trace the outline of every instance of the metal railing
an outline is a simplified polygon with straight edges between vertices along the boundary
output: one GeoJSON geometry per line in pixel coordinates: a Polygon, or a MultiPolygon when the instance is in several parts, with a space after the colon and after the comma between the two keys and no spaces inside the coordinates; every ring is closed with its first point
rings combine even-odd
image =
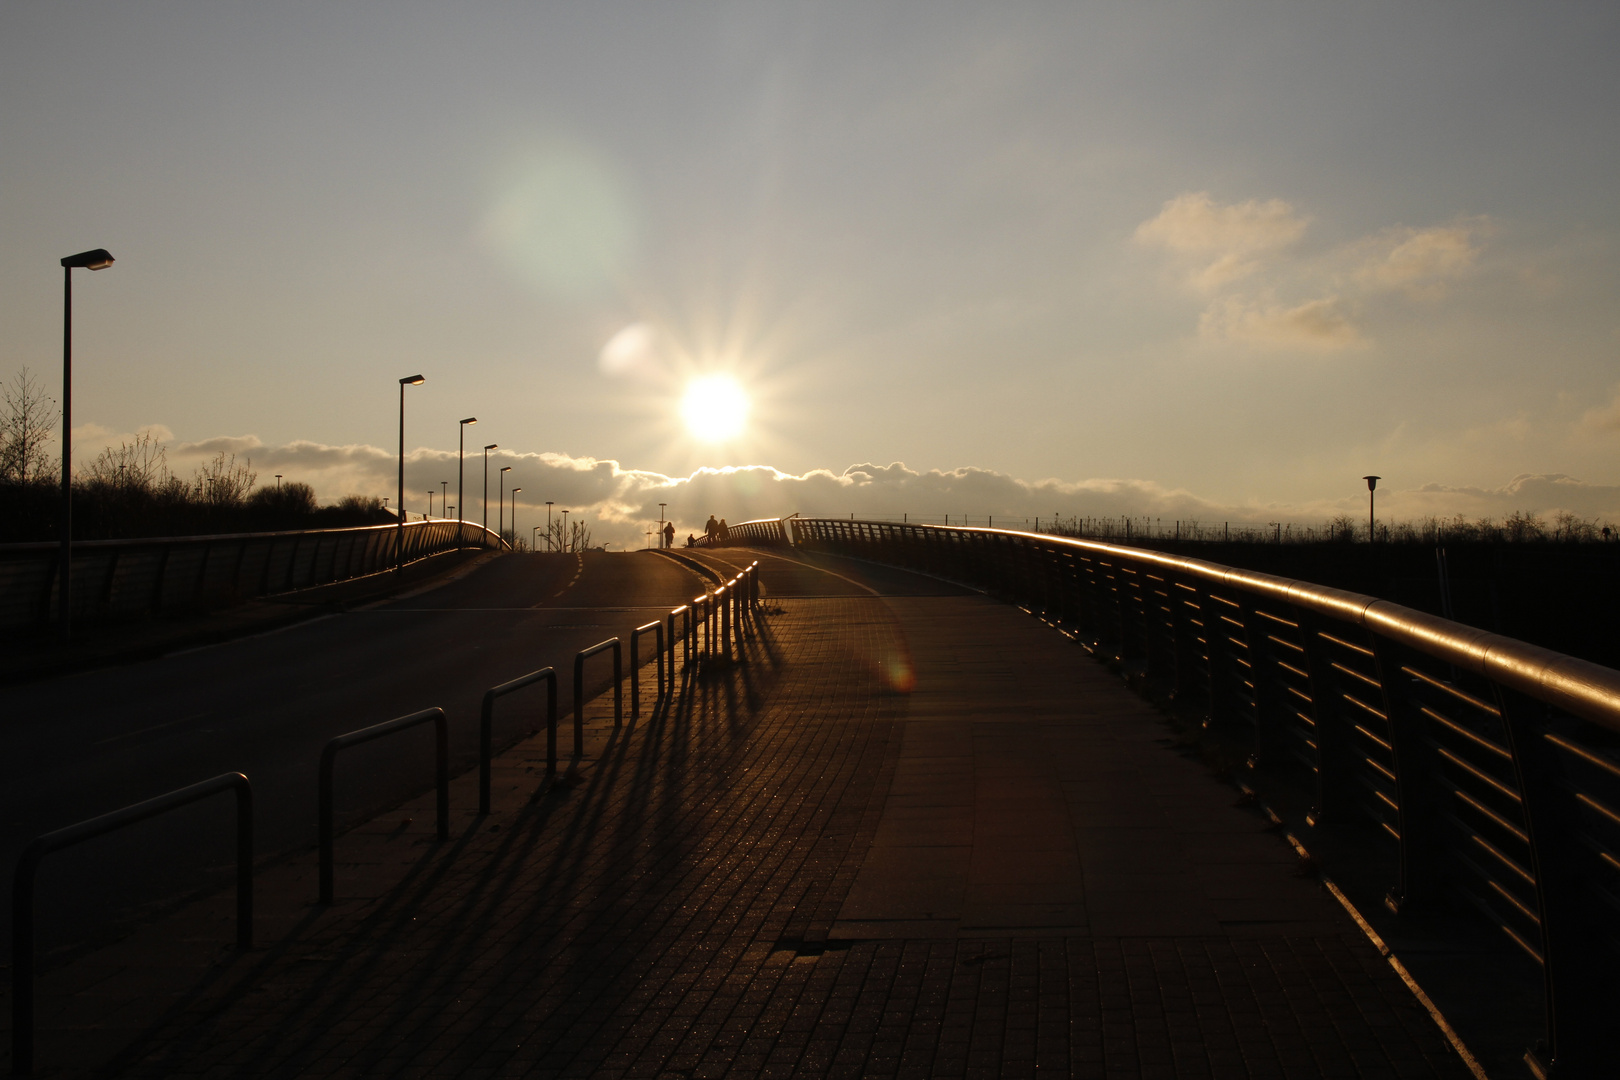
{"type": "Polygon", "coordinates": [[[639,669],[641,665],[639,655],[639,640],[644,633],[654,633],[657,671],[657,687],[653,708],[656,713],[658,701],[663,699],[665,688],[665,638],[662,621],[656,620],[635,628],[631,633],[630,644],[631,716],[633,720],[640,717],[639,669]]]}
{"type": "Polygon", "coordinates": [[[34,1053],[35,944],[34,939],[34,882],[39,865],[48,854],[146,820],[228,790],[235,790],[237,813],[237,948],[246,950],[252,947],[253,901],[252,873],[253,857],[253,804],[251,784],[243,773],[227,773],[40,836],[31,842],[19,859],[13,880],[12,1001],[13,1025],[12,1074],[24,1077],[32,1072],[34,1053]]]}
{"type": "Polygon", "coordinates": [[[584,682],[584,664],[586,659],[611,649],[613,661],[614,727],[622,727],[623,715],[622,686],[622,647],[619,637],[613,637],[577,653],[574,664],[574,690],[573,697],[574,713],[575,757],[583,757],[583,717],[585,697],[584,682]]]}
{"type": "MultiPolygon", "coordinates": [[[[238,946],[252,947],[252,788],[244,774],[230,773],[36,838],[17,863],[13,891],[13,1072],[22,1076],[31,1072],[33,1059],[34,965],[33,884],[39,862],[50,852],[96,837],[233,787],[238,797],[237,876],[238,946]]],[[[683,618],[684,666],[691,669],[698,659],[696,640],[700,624],[706,627],[704,644],[712,653],[721,618],[740,646],[749,611],[758,604],[757,561],[723,584],[721,595],[730,597],[723,614],[714,594],[707,594],[669,612],[667,637],[659,620],[636,628],[631,637],[632,715],[639,715],[639,638],[646,633],[654,633],[659,696],[674,692],[675,682],[676,617],[683,618]]],[[[334,900],[335,852],[334,766],[338,751],[432,721],[435,727],[436,826],[439,840],[449,840],[449,719],[441,708],[432,708],[334,737],[323,747],[318,776],[319,904],[330,905],[334,900]]],[[[479,815],[490,814],[493,710],[497,699],[540,681],[547,681],[547,774],[554,775],[557,763],[557,674],[549,666],[485,690],[480,717],[479,815]]],[[[574,756],[583,758],[584,660],[605,651],[612,650],[615,727],[623,726],[622,649],[617,636],[577,653],[574,666],[574,756]]]]}
{"type": "Polygon", "coordinates": [[[557,762],[557,737],[558,697],[556,673],[552,667],[546,667],[486,690],[483,697],[480,715],[480,741],[479,816],[487,816],[491,811],[491,764],[493,753],[493,724],[494,706],[497,699],[543,680],[547,682],[547,775],[555,774],[557,762]]]}
{"type": "Polygon", "coordinates": [[[441,841],[449,839],[449,775],[448,720],[442,708],[431,708],[334,737],[323,749],[319,767],[318,794],[319,870],[319,903],[326,906],[334,902],[334,834],[333,765],[338,751],[383,737],[395,732],[431,722],[435,725],[437,820],[438,837],[441,841]]]}
{"type": "Polygon", "coordinates": [[[1614,1073],[1620,1061],[1620,1041],[1611,1036],[1616,994],[1612,973],[1620,966],[1620,672],[1364,595],[1141,549],[1020,532],[824,519],[789,519],[732,526],[732,543],[795,545],[915,570],[975,587],[1030,611],[1075,637],[1140,683],[1247,746],[1252,767],[1271,782],[1302,787],[1310,798],[1312,827],[1364,822],[1383,840],[1396,868],[1387,903],[1395,912],[1445,896],[1456,898],[1495,925],[1542,970],[1547,1008],[1545,1047],[1526,1056],[1534,1068],[1581,1076],[1614,1073]]]}
{"type": "MultiPolygon", "coordinates": [[[[460,547],[498,547],[503,543],[494,533],[473,523],[443,520],[335,529],[127,540],[83,541],[73,544],[72,575],[73,622],[134,618],[174,611],[211,609],[249,599],[362,577],[460,547]]],[[[61,546],[53,542],[0,545],[0,631],[46,625],[56,614],[61,546]]]]}

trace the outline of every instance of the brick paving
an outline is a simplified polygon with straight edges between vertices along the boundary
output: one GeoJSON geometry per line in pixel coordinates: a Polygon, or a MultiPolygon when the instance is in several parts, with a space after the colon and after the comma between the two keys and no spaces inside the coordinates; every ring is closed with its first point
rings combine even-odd
{"type": "Polygon", "coordinates": [[[1410,992],[1315,882],[1298,876],[1294,853],[1195,763],[1176,754],[1154,713],[1062,639],[1021,614],[976,596],[786,595],[768,562],[763,580],[780,598],[744,662],[688,682],[672,708],[617,732],[595,702],[585,767],[562,783],[543,783],[543,743],[521,743],[496,764],[494,815],[473,819],[472,777],[456,781],[454,839],[430,842],[431,801],[409,804],[339,839],[338,904],[313,908],[313,866],[299,855],[262,874],[260,948],[242,957],[198,941],[228,941],[229,896],[211,899],[146,928],[121,959],[105,953],[43,980],[40,1067],[67,1060],[70,1072],[125,1076],[775,1077],[780,1076],[1467,1077],[1467,1071],[1410,992]],[[162,993],[143,988],[143,965],[174,939],[203,954],[162,993]]]}

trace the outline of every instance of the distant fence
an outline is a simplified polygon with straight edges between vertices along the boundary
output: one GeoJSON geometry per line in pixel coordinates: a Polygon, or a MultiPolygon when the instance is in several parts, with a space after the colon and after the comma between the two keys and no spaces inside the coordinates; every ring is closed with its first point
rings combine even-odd
{"type": "MultiPolygon", "coordinates": [[[[496,547],[502,543],[494,533],[473,523],[443,520],[336,529],[129,540],[86,541],[73,543],[72,616],[75,623],[135,618],[173,612],[206,610],[249,599],[359,577],[385,570],[402,560],[407,563],[460,547],[496,547]]],[[[0,632],[47,625],[56,615],[61,546],[52,542],[0,545],[0,632]]]]}
{"type": "Polygon", "coordinates": [[[1613,1035],[1620,964],[1620,672],[1368,596],[1147,550],[1030,533],[847,520],[789,518],[732,525],[731,543],[797,546],[907,568],[983,589],[1055,624],[1119,667],[1122,673],[1241,740],[1257,774],[1305,793],[1314,825],[1353,825],[1385,844],[1393,876],[1387,904],[1397,911],[1445,898],[1475,909],[1541,968],[1546,984],[1548,1046],[1534,1056],[1564,1075],[1620,1075],[1620,1042],[1613,1035]]]}

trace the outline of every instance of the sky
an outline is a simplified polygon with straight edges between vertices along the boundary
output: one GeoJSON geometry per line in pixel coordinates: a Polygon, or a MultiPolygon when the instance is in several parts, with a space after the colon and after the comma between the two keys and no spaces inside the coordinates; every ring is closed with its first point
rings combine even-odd
{"type": "Polygon", "coordinates": [[[117,265],[74,276],[74,452],[80,464],[142,430],[158,434],[179,472],[222,450],[315,487],[320,498],[394,494],[401,376],[426,376],[406,392],[407,509],[418,514],[445,480],[455,501],[458,420],[473,415],[464,503],[475,512],[487,442],[528,525],[550,500],[593,521],[596,540],[638,547],[661,501],[684,533],[709,516],[1111,515],[1310,523],[1366,509],[1365,474],[1378,474],[1381,517],[1573,513],[1620,522],[1620,14],[1614,3],[1123,4],[771,3],[88,3],[18,0],[0,7],[0,379],[61,380],[61,256],[105,246],[117,265]],[[703,379],[733,395],[692,427],[682,400],[703,379]]]}

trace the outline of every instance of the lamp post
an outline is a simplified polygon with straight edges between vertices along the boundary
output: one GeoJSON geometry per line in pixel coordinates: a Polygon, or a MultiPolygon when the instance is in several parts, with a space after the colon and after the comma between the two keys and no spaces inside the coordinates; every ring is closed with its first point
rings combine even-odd
{"type": "Polygon", "coordinates": [[[560,512],[562,516],[562,548],[565,553],[570,550],[570,538],[568,534],[568,525],[567,516],[569,511],[565,509],[560,512]]]}
{"type": "Polygon", "coordinates": [[[275,474],[275,478],[278,480],[277,486],[278,490],[281,486],[281,481],[283,477],[283,474],[275,474]]]}
{"type": "Polygon", "coordinates": [[[422,385],[425,381],[424,376],[419,374],[400,379],[398,482],[398,497],[397,508],[399,516],[399,523],[396,535],[396,574],[403,571],[404,542],[403,528],[407,515],[404,496],[403,463],[404,429],[404,392],[407,385],[422,385]]]}
{"type": "Polygon", "coordinates": [[[1375,475],[1369,475],[1362,477],[1367,483],[1369,494],[1369,542],[1375,542],[1376,538],[1374,506],[1376,482],[1382,477],[1375,475]]]}
{"type": "Polygon", "coordinates": [[[483,491],[481,503],[482,507],[482,526],[487,533],[487,490],[488,468],[488,451],[498,448],[498,444],[492,443],[484,446],[484,472],[483,491]]]}
{"type": "Polygon", "coordinates": [[[61,636],[65,641],[71,638],[71,567],[72,545],[71,468],[71,365],[72,309],[71,270],[77,268],[99,270],[111,266],[115,259],[104,249],[94,249],[60,259],[60,264],[64,269],[64,290],[62,426],[63,452],[60,523],[59,619],[61,636]]]}
{"type": "Polygon", "coordinates": [[[668,503],[660,502],[660,518],[658,534],[659,546],[661,550],[665,545],[664,527],[665,523],[665,509],[668,503]]]}
{"type": "Polygon", "coordinates": [[[538,552],[537,534],[541,527],[537,525],[531,528],[531,541],[532,549],[536,552],[538,552]]]}
{"type": "Polygon", "coordinates": [[[513,467],[507,466],[499,469],[498,500],[498,537],[504,538],[504,474],[511,471],[513,467]]]}
{"type": "Polygon", "coordinates": [[[547,525],[546,527],[548,535],[548,551],[551,551],[553,547],[551,524],[551,509],[553,505],[553,501],[546,501],[547,511],[547,525]]]}
{"type": "Polygon", "coordinates": [[[468,417],[460,421],[458,425],[458,486],[458,550],[462,543],[462,530],[459,525],[464,521],[464,469],[463,465],[465,429],[468,425],[477,423],[477,417],[468,417]]]}
{"type": "Polygon", "coordinates": [[[424,516],[424,520],[430,520],[432,516],[432,493],[430,488],[427,492],[428,506],[427,514],[424,516]]]}
{"type": "Polygon", "coordinates": [[[448,481],[441,481],[441,498],[440,502],[441,514],[441,518],[448,518],[449,505],[447,501],[447,489],[448,481]]]}
{"type": "Polygon", "coordinates": [[[517,494],[523,489],[520,487],[514,487],[513,492],[512,510],[513,528],[513,540],[514,548],[518,535],[518,528],[516,522],[516,500],[517,494]]]}

